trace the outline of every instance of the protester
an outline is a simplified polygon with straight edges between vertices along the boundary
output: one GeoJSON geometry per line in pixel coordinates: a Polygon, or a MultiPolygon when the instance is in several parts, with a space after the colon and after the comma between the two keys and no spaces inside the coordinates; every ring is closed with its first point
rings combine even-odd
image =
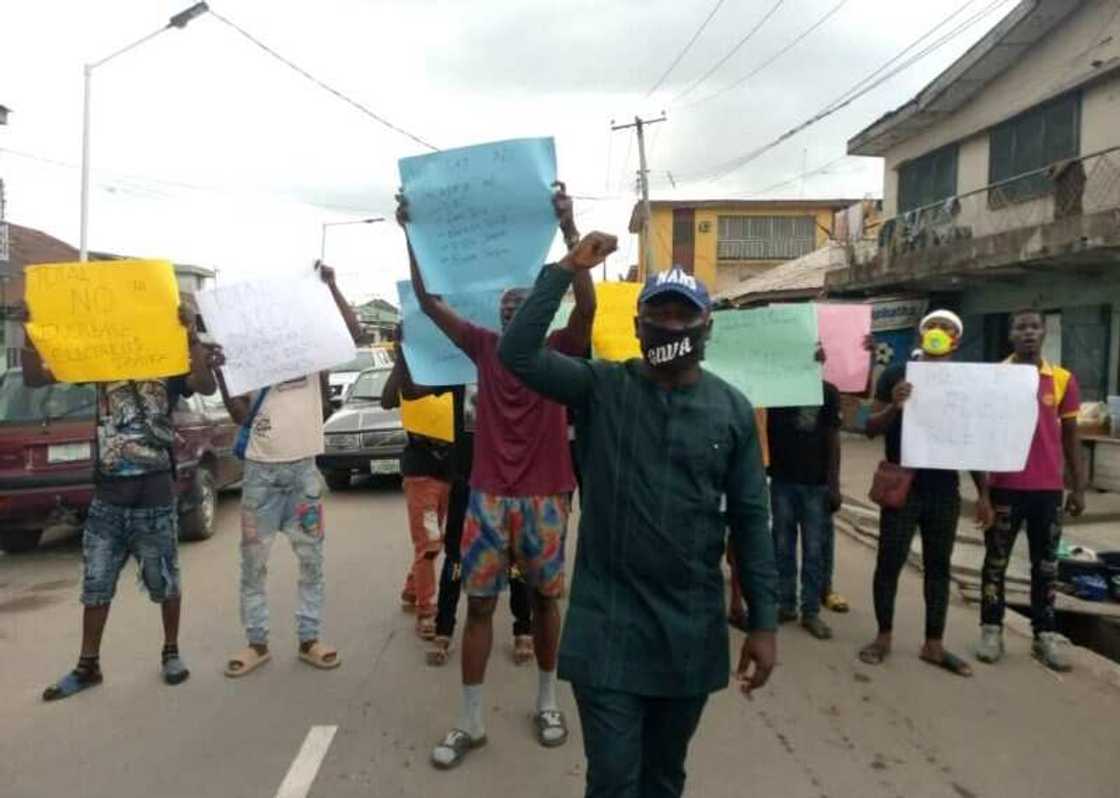
{"type": "MultiPolygon", "coordinates": [[[[216,389],[211,370],[225,362],[220,348],[204,345],[198,339],[195,313],[183,305],[178,315],[187,332],[191,370],[185,375],[159,380],[114,381],[95,385],[94,495],[83,531],[82,641],[77,667],[43,692],[44,701],[63,699],[103,682],[99,650],[119,575],[131,556],[137,561],[140,579],[153,602],[161,605],[164,641],[161,657],[161,675],[166,684],[179,685],[190,677],[178,646],[181,605],[181,587],[178,554],[178,520],[175,492],[176,472],[172,412],[179,399],[197,393],[210,396],[216,389]]],[[[27,335],[21,361],[24,383],[30,387],[48,386],[57,382],[27,335]]],[[[25,306],[21,305],[16,314],[25,324],[30,320],[25,306]]]]}
{"type": "MultiPolygon", "coordinates": [[[[798,620],[797,589],[797,542],[800,529],[802,559],[800,607],[801,625],[814,637],[823,641],[832,637],[832,631],[819,615],[822,599],[831,586],[832,552],[826,560],[825,547],[835,542],[827,540],[831,517],[843,504],[839,484],[840,452],[839,430],[841,425],[839,390],[831,383],[823,381],[823,404],[818,406],[772,408],[768,410],[769,470],[773,536],[779,576],[779,623],[798,620]]],[[[819,349],[819,359],[823,360],[823,349],[819,349]]]]}
{"type": "MultiPolygon", "coordinates": [[[[564,590],[564,548],[571,492],[575,489],[564,408],[527,388],[498,361],[498,334],[465,321],[439,297],[428,294],[410,243],[409,248],[413,289],[422,310],[477,365],[479,382],[477,427],[470,495],[462,542],[462,571],[468,597],[468,615],[462,654],[463,704],[457,724],[433,750],[432,763],[441,770],[458,765],[468,753],[486,742],[482,708],[482,687],[492,642],[492,618],[498,594],[504,589],[510,564],[517,566],[532,590],[534,649],[539,671],[539,690],[534,720],[539,744],[548,748],[564,744],[568,736],[567,724],[556,700],[556,654],[561,620],[556,602],[564,590]]],[[[574,283],[575,307],[565,328],[552,334],[549,345],[564,352],[581,353],[588,347],[595,308],[595,292],[589,273],[574,283]]],[[[571,247],[578,241],[571,202],[561,183],[553,201],[564,237],[571,247]]],[[[503,329],[512,321],[528,291],[511,288],[501,297],[500,316],[503,329]]],[[[397,220],[407,225],[407,201],[402,197],[397,220]]]]}
{"type": "MultiPolygon", "coordinates": [[[[230,396],[220,372],[216,372],[223,399],[233,420],[249,431],[241,498],[241,540],[240,615],[249,645],[229,659],[224,673],[231,678],[243,677],[271,659],[269,613],[266,591],[267,567],[272,545],[278,533],[286,534],[299,564],[298,588],[299,598],[296,614],[299,660],[324,671],[341,665],[340,652],[319,640],[324,596],[323,555],[325,532],[322,503],[323,483],[314,459],[323,452],[323,422],[330,412],[326,373],[312,374],[236,397],[230,396]]],[[[356,343],[363,333],[350,305],[337,288],[333,269],[319,263],[315,264],[356,343]]]]}
{"type": "Polygon", "coordinates": [[[679,796],[684,788],[686,754],[709,694],[727,686],[729,673],[720,559],[725,548],[727,523],[748,602],[751,631],[743,645],[738,674],[744,694],[764,686],[775,663],[776,573],[769,527],[765,480],[753,410],[743,394],[699,367],[711,326],[709,293],[701,282],[679,268],[650,278],[640,295],[635,326],[644,359],[618,363],[571,358],[543,347],[544,335],[568,286],[616,249],[615,237],[593,232],[559,263],[543,268],[534,290],[501,339],[501,360],[531,388],[576,409],[584,471],[579,546],[560,659],[562,677],[572,683],[579,709],[587,759],[587,796],[679,796]],[[726,521],[719,502],[726,495],[726,521]]]}
{"type": "MultiPolygon", "coordinates": [[[[948,607],[951,560],[960,512],[959,477],[957,471],[920,469],[913,472],[904,504],[900,509],[882,508],[880,514],[878,555],[873,585],[874,602],[879,629],[877,638],[859,652],[860,659],[867,664],[881,664],[891,653],[895,600],[900,574],[907,561],[915,529],[921,529],[924,590],[926,606],[925,641],[920,655],[921,659],[961,676],[971,676],[972,672],[967,663],[944,648],[943,641],[948,607]]],[[[885,435],[886,462],[898,466],[901,462],[901,438],[903,406],[912,394],[912,385],[905,380],[905,364],[897,364],[887,368],[880,376],[876,388],[874,409],[866,427],[868,436],[885,435]]],[[[963,324],[957,315],[947,310],[936,310],[925,317],[919,326],[924,362],[944,362],[950,360],[958,348],[964,331],[963,324]]],[[[992,513],[985,474],[972,472],[978,495],[977,522],[985,526],[991,525],[992,513]]]]}
{"type": "MultiPolygon", "coordinates": [[[[405,418],[408,441],[400,459],[413,553],[401,597],[404,608],[415,611],[417,618],[416,631],[421,640],[432,641],[436,635],[436,591],[435,560],[442,548],[451,485],[453,442],[439,440],[410,429],[405,418]]],[[[402,395],[406,400],[419,398],[404,389],[412,383],[408,367],[400,347],[400,331],[398,326],[394,365],[385,384],[381,398],[381,408],[388,410],[400,407],[402,395]]]]}
{"type": "Polygon", "coordinates": [[[1004,581],[1012,550],[1021,527],[1026,524],[1031,563],[1031,602],[1034,637],[1033,655],[1054,671],[1070,671],[1069,641],[1058,633],[1054,609],[1058,551],[1061,537],[1065,465],[1069,466],[1073,484],[1064,508],[1074,517],[1084,513],[1086,480],[1077,423],[1081,395],[1076,377],[1069,371],[1046,361],[1041,354],[1046,331],[1043,315],[1034,309],[1018,311],[1011,316],[1010,339],[1014,352],[1006,362],[1033,365],[1039,372],[1037,423],[1024,469],[1017,473],[993,473],[989,478],[996,521],[985,532],[986,554],[982,574],[981,639],[976,653],[980,661],[995,664],[1004,654],[1002,624],[1005,608],[1004,581]]]}

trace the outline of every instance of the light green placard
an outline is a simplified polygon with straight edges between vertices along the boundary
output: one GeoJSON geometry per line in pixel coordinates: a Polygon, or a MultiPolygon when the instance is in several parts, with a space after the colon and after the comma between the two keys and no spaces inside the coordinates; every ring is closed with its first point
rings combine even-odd
{"type": "Polygon", "coordinates": [[[758,309],[720,311],[713,314],[713,332],[707,346],[704,367],[741,390],[756,407],[815,406],[823,403],[822,366],[814,359],[818,338],[817,315],[813,306],[806,304],[772,306],[758,309]]]}

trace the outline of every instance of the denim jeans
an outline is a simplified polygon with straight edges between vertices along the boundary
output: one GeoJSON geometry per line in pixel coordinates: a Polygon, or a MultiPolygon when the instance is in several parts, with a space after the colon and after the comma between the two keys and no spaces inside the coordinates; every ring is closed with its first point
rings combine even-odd
{"type": "Polygon", "coordinates": [[[819,615],[825,574],[823,567],[823,548],[826,524],[829,520],[828,489],[826,485],[805,485],[771,480],[772,530],[779,576],[779,597],[781,608],[791,611],[797,609],[797,587],[798,575],[797,544],[800,531],[802,553],[800,610],[804,619],[819,615]]]}
{"type": "Polygon", "coordinates": [[[269,636],[269,614],[266,591],[267,564],[272,544],[278,532],[286,534],[299,563],[298,591],[299,595],[296,617],[298,635],[301,642],[318,639],[325,581],[322,568],[324,532],[322,508],[322,482],[313,458],[288,463],[272,463],[246,462],[242,490],[241,590],[240,599],[241,620],[251,644],[266,644],[269,636]]]}
{"type": "Polygon", "coordinates": [[[138,562],[140,580],[153,602],[162,603],[180,596],[180,575],[177,547],[177,512],[174,504],[140,508],[120,507],[94,499],[89,510],[83,536],[83,583],[81,600],[83,605],[89,607],[108,605],[113,599],[119,575],[131,556],[138,562]]]}

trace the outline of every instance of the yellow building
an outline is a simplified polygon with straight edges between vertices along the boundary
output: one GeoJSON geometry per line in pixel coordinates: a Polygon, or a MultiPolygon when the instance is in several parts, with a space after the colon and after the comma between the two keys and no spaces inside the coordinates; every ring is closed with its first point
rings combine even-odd
{"type": "Polygon", "coordinates": [[[657,273],[677,264],[703,280],[713,294],[760,274],[777,265],[812,252],[825,244],[832,234],[835,213],[860,201],[855,199],[795,200],[731,200],[651,201],[652,223],[652,270],[647,265],[640,201],[633,209],[629,230],[640,237],[638,278],[643,281],[651,271],[657,273]]]}

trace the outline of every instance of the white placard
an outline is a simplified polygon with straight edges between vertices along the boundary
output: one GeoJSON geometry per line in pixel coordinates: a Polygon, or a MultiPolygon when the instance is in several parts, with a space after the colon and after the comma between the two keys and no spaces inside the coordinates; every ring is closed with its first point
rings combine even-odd
{"type": "Polygon", "coordinates": [[[1018,472],[1024,468],[1036,428],[1038,413],[1038,369],[1030,365],[911,362],[907,364],[906,378],[914,388],[903,414],[901,449],[902,463],[905,467],[1002,472],[1018,472]]]}
{"type": "Polygon", "coordinates": [[[226,285],[200,291],[195,297],[207,330],[223,348],[226,358],[223,374],[229,391],[234,396],[332,368],[355,358],[356,347],[330,292],[316,271],[304,275],[277,277],[257,281],[226,285]]]}

